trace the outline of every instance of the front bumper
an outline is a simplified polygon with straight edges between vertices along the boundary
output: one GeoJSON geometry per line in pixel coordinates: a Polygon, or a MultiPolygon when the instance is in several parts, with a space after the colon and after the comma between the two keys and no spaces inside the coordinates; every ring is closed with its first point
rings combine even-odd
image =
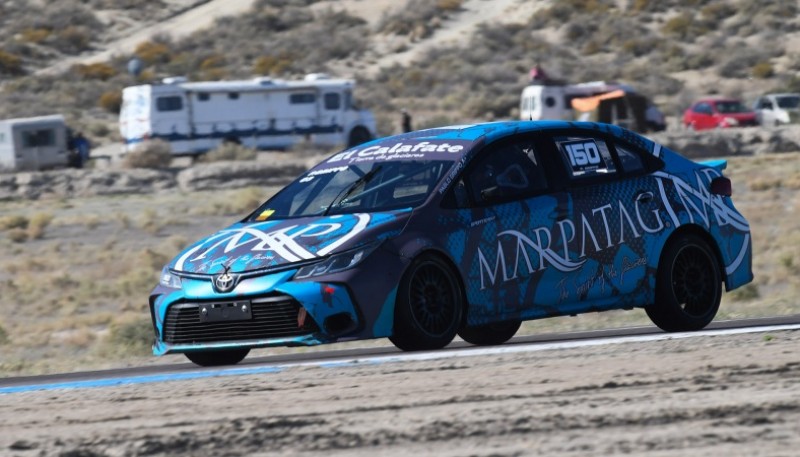
{"type": "Polygon", "coordinates": [[[252,348],[276,346],[305,346],[327,343],[357,331],[364,325],[347,287],[342,284],[311,281],[297,282],[291,281],[296,269],[256,277],[242,279],[233,291],[226,293],[217,293],[212,286],[211,279],[182,278],[182,289],[172,289],[159,285],[150,295],[150,308],[156,336],[153,348],[154,355],[229,348],[252,348]]]}

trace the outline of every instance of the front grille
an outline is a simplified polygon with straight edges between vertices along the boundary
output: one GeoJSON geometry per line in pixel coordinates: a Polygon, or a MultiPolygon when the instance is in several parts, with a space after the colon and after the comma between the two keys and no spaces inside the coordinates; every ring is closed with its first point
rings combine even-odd
{"type": "Polygon", "coordinates": [[[219,303],[219,301],[209,302],[178,303],[169,307],[164,324],[164,341],[173,344],[185,344],[297,336],[311,334],[319,330],[315,322],[308,315],[303,328],[298,328],[297,319],[300,304],[291,297],[282,294],[253,299],[250,303],[253,319],[233,321],[201,322],[199,309],[202,304],[219,303]]]}

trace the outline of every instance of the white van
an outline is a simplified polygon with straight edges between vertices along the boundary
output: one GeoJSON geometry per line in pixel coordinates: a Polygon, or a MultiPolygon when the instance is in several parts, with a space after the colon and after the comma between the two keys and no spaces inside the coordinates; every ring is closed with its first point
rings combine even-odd
{"type": "Polygon", "coordinates": [[[767,126],[777,126],[783,124],[797,123],[800,122],[800,94],[794,93],[777,93],[775,94],[768,94],[761,97],[754,103],[754,110],[760,125],[767,126]]]}
{"type": "Polygon", "coordinates": [[[260,149],[285,149],[300,141],[307,141],[322,146],[356,145],[376,137],[375,119],[369,111],[357,109],[352,102],[353,80],[333,79],[323,74],[310,74],[300,81],[288,81],[265,78],[237,81],[186,82],[186,78],[166,78],[162,84],[133,86],[123,89],[123,102],[120,118],[120,131],[128,152],[149,139],[161,139],[170,143],[173,155],[199,154],[214,148],[225,140],[260,149]]]}
{"type": "Polygon", "coordinates": [[[0,170],[11,171],[37,170],[69,166],[68,141],[68,128],[62,115],[50,115],[37,117],[12,119],[0,121],[0,170]]]}
{"type": "Polygon", "coordinates": [[[584,83],[563,85],[557,84],[532,84],[523,89],[520,101],[520,120],[589,120],[616,124],[641,132],[663,130],[666,126],[665,118],[654,104],[625,84],[596,81],[584,83]]]}

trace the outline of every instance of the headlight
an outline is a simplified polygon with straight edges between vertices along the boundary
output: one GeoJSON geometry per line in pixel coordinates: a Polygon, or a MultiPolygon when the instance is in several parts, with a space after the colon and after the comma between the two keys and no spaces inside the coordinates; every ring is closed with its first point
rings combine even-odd
{"type": "Polygon", "coordinates": [[[181,278],[173,273],[165,266],[161,273],[160,280],[160,284],[166,287],[177,289],[181,289],[182,285],[181,278]]]}
{"type": "Polygon", "coordinates": [[[359,248],[333,255],[317,263],[302,267],[294,274],[294,279],[304,279],[317,276],[339,272],[352,268],[358,264],[380,245],[380,241],[376,241],[359,248]]]}
{"type": "Polygon", "coordinates": [[[729,117],[725,117],[723,121],[724,124],[728,126],[736,126],[740,123],[735,118],[729,117]]]}

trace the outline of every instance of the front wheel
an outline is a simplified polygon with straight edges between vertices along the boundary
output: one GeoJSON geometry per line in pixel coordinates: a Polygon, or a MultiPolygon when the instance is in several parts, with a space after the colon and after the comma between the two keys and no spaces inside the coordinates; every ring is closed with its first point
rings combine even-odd
{"type": "Polygon", "coordinates": [[[427,254],[419,257],[409,266],[400,283],[396,302],[393,335],[389,338],[395,346],[406,351],[439,349],[450,343],[455,336],[462,319],[464,304],[463,294],[457,277],[449,265],[437,256],[427,254]]]}
{"type": "Polygon", "coordinates": [[[509,321],[493,323],[481,326],[469,327],[465,327],[458,331],[458,335],[465,341],[474,345],[498,345],[504,343],[514,336],[521,324],[520,320],[509,321]]]}
{"type": "Polygon", "coordinates": [[[700,330],[712,321],[719,308],[722,292],[722,277],[717,257],[705,241],[696,235],[687,233],[680,235],[666,246],[659,263],[656,287],[656,302],[645,308],[648,315],[654,324],[665,331],[671,332],[700,330]]]}
{"type": "Polygon", "coordinates": [[[228,350],[207,351],[199,352],[188,352],[184,355],[191,361],[200,366],[207,367],[214,366],[235,365],[242,361],[248,354],[250,350],[248,349],[232,349],[228,350]]]}

